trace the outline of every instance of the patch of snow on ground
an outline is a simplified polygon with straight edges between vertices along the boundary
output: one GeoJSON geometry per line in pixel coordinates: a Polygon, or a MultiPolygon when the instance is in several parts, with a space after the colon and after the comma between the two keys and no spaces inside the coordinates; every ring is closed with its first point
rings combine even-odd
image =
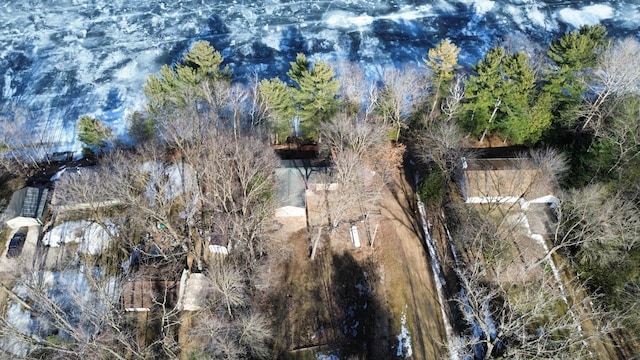
{"type": "MultiPolygon", "coordinates": [[[[7,310],[6,318],[7,324],[24,334],[29,334],[31,329],[34,327],[35,320],[31,318],[31,312],[23,310],[21,305],[16,302],[12,302],[7,310]]],[[[8,336],[0,338],[0,347],[7,352],[22,357],[26,356],[31,349],[31,347],[28,343],[18,339],[18,338],[11,336],[8,336]]],[[[35,334],[31,335],[38,340],[40,338],[35,334]]]]}
{"type": "Polygon", "coordinates": [[[406,305],[402,314],[401,321],[401,333],[397,336],[398,342],[398,346],[396,356],[406,358],[411,358],[412,354],[411,336],[408,329],[406,325],[406,305]]]}
{"type": "Polygon", "coordinates": [[[80,220],[76,221],[70,221],[61,223],[46,233],[42,241],[45,246],[57,247],[63,244],[70,243],[80,243],[78,251],[87,254],[96,255],[100,253],[109,246],[111,239],[111,234],[115,234],[117,230],[113,224],[107,224],[106,227],[94,222],[86,220],[80,220]]]}
{"type": "Polygon", "coordinates": [[[338,355],[330,354],[316,354],[316,359],[321,360],[340,360],[340,358],[338,355]]]}
{"type": "Polygon", "coordinates": [[[167,185],[168,185],[166,196],[166,200],[171,200],[178,196],[190,193],[197,194],[197,185],[195,173],[192,167],[186,164],[173,164],[165,169],[164,174],[168,181],[167,185]]]}
{"type": "Polygon", "coordinates": [[[565,8],[559,11],[558,13],[561,20],[577,28],[583,25],[593,25],[598,23],[603,20],[613,18],[614,14],[614,10],[610,6],[602,4],[596,4],[583,7],[579,10],[571,8],[565,8]]]}
{"type": "MultiPolygon", "coordinates": [[[[109,307],[105,301],[114,302],[118,300],[116,279],[112,277],[106,277],[98,270],[75,269],[58,272],[25,273],[12,290],[15,294],[28,303],[35,309],[50,309],[55,307],[66,314],[65,320],[75,329],[79,328],[83,332],[87,334],[96,333],[99,319],[85,317],[86,313],[95,314],[106,313],[109,307]],[[40,296],[32,296],[31,289],[43,289],[40,296]],[[40,302],[46,297],[45,304],[40,302]],[[90,270],[90,274],[85,273],[90,270]]],[[[56,329],[51,319],[46,317],[46,311],[33,312],[11,299],[7,310],[6,321],[10,327],[24,335],[39,341],[53,334],[56,329]]],[[[25,356],[34,348],[19,337],[10,333],[4,333],[0,340],[0,347],[5,350],[17,356],[25,356]]],[[[68,329],[58,329],[57,336],[70,341],[68,329]]]]}
{"type": "Polygon", "coordinates": [[[158,197],[165,201],[169,201],[179,196],[193,194],[193,202],[197,201],[197,185],[195,172],[191,166],[187,164],[172,164],[166,167],[158,161],[147,161],[141,165],[141,171],[149,173],[149,178],[145,192],[152,205],[158,197]]]}

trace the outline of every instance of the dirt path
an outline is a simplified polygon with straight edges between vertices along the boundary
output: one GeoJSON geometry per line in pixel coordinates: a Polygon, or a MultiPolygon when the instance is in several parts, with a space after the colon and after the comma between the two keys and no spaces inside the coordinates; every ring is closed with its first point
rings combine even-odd
{"type": "MultiPolygon", "coordinates": [[[[421,238],[421,228],[415,219],[416,215],[415,202],[412,198],[414,193],[404,177],[399,176],[393,190],[385,197],[381,207],[383,216],[389,219],[391,233],[387,235],[385,240],[381,240],[382,251],[394,256],[386,256],[384,263],[387,275],[396,277],[396,281],[403,282],[406,286],[400,287],[401,293],[388,293],[391,298],[403,297],[406,305],[407,322],[411,332],[414,359],[439,359],[446,356],[445,332],[433,276],[426,251],[421,238]],[[392,274],[397,265],[392,263],[396,261],[402,274],[392,274]]],[[[387,286],[387,291],[394,291],[395,286],[387,286]]],[[[395,299],[391,304],[399,304],[401,299],[395,299]]]]}

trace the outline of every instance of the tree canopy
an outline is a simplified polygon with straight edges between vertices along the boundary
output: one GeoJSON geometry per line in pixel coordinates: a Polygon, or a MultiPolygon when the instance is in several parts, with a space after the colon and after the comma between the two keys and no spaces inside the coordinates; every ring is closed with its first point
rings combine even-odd
{"type": "Polygon", "coordinates": [[[457,59],[460,49],[448,39],[443,39],[436,47],[429,50],[427,59],[423,58],[423,60],[430,68],[437,79],[443,82],[449,81],[453,79],[458,63],[457,59]]]}
{"type": "Polygon", "coordinates": [[[291,67],[287,74],[293,85],[289,86],[277,78],[261,81],[259,88],[262,95],[276,120],[272,122],[273,131],[281,135],[288,135],[280,132],[292,128],[291,123],[294,117],[299,118],[303,136],[316,137],[318,125],[327,120],[338,111],[338,91],[340,84],[335,77],[334,69],[326,62],[318,61],[313,64],[309,62],[304,54],[298,54],[295,61],[290,63],[291,67]]]}
{"type": "Polygon", "coordinates": [[[230,81],[231,71],[226,67],[221,67],[223,60],[221,54],[217,51],[206,41],[198,41],[192,45],[191,50],[183,55],[182,62],[177,64],[173,67],[166,65],[162,66],[158,75],[149,75],[143,90],[148,99],[147,108],[149,113],[156,115],[183,109],[193,102],[205,96],[200,85],[206,82],[221,81],[230,81]]]}
{"type": "Polygon", "coordinates": [[[470,77],[465,85],[465,99],[463,109],[462,122],[468,131],[483,138],[486,134],[496,133],[513,144],[535,144],[551,123],[550,102],[550,97],[540,92],[536,87],[535,73],[531,67],[528,56],[522,52],[512,53],[507,53],[503,47],[497,47],[490,50],[483,59],[471,67],[475,74],[470,77]]]}
{"type": "Polygon", "coordinates": [[[545,79],[544,91],[552,95],[552,106],[553,112],[560,126],[571,126],[575,122],[582,95],[586,92],[586,84],[579,79],[586,69],[595,66],[599,56],[609,44],[606,28],[602,25],[597,24],[592,26],[586,25],[575,31],[566,33],[560,38],[551,42],[549,50],[547,54],[552,62],[545,79]]]}
{"type": "Polygon", "coordinates": [[[86,148],[92,151],[96,148],[101,149],[107,145],[107,140],[111,135],[111,129],[105,126],[102,121],[86,114],[78,120],[77,126],[78,140],[85,144],[86,148]]]}

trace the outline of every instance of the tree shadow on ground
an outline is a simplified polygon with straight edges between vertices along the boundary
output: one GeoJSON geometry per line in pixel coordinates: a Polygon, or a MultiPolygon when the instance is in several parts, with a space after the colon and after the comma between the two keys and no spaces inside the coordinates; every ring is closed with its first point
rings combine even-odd
{"type": "Polygon", "coordinates": [[[378,299],[376,289],[380,285],[378,264],[369,258],[358,260],[350,252],[334,253],[328,248],[323,248],[313,262],[308,257],[306,236],[299,232],[292,240],[292,245],[295,249],[292,258],[282,264],[283,282],[272,290],[263,300],[262,308],[272,317],[274,329],[273,358],[284,359],[316,359],[319,354],[334,355],[340,358],[369,359],[382,359],[393,358],[395,352],[389,334],[395,331],[391,316],[384,302],[378,299]]]}
{"type": "Polygon", "coordinates": [[[348,251],[341,254],[334,254],[331,261],[333,270],[331,295],[334,302],[334,326],[340,329],[341,342],[337,349],[343,358],[354,357],[364,359],[379,359],[393,357],[392,348],[390,341],[391,316],[387,307],[379,301],[375,295],[374,288],[379,283],[377,265],[370,257],[358,262],[348,251]]]}

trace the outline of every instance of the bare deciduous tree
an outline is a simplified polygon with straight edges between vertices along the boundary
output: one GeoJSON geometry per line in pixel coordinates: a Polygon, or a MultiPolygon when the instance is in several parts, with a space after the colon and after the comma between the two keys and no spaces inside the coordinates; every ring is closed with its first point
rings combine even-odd
{"type": "Polygon", "coordinates": [[[425,164],[435,163],[439,168],[449,174],[458,167],[462,165],[462,158],[469,156],[469,150],[465,149],[462,144],[463,133],[454,121],[440,121],[434,123],[418,133],[414,142],[415,151],[417,158],[425,164]]]}
{"type": "Polygon", "coordinates": [[[321,124],[319,131],[321,135],[321,149],[327,153],[346,150],[348,149],[354,152],[357,156],[364,157],[369,152],[377,152],[384,148],[389,142],[388,135],[392,128],[388,125],[372,122],[360,122],[346,114],[340,114],[331,121],[321,124]]]}
{"type": "Polygon", "coordinates": [[[320,128],[320,132],[322,140],[321,148],[330,155],[333,163],[333,177],[325,179],[325,184],[335,183],[335,190],[330,190],[328,185],[322,190],[318,202],[319,215],[323,224],[314,224],[313,236],[311,258],[315,258],[317,248],[322,235],[322,226],[327,225],[329,240],[334,235],[340,225],[348,221],[364,220],[367,230],[369,213],[376,207],[383,190],[393,179],[393,174],[401,164],[404,147],[400,146],[394,147],[388,140],[390,125],[371,121],[367,122],[359,122],[344,113],[320,128]]]}
{"type": "Polygon", "coordinates": [[[241,272],[234,268],[224,264],[212,266],[212,272],[207,276],[210,293],[212,303],[215,303],[217,298],[220,298],[225,305],[229,316],[233,316],[232,309],[247,305],[247,291],[245,282],[246,280],[244,276],[241,272]]]}
{"type": "Polygon", "coordinates": [[[46,162],[46,154],[54,141],[52,132],[42,130],[38,123],[37,115],[30,111],[13,104],[7,104],[0,111],[0,146],[0,168],[2,168],[10,173],[15,173],[24,175],[29,173],[38,167],[40,163],[46,162]]]}
{"type": "Polygon", "coordinates": [[[573,247],[578,247],[577,259],[582,263],[604,266],[619,259],[621,254],[627,252],[636,246],[640,240],[640,215],[634,205],[621,194],[610,194],[604,185],[598,184],[593,184],[580,189],[569,190],[557,208],[558,223],[554,239],[554,246],[548,253],[552,253],[562,248],[573,247]]]}
{"type": "Polygon", "coordinates": [[[270,353],[268,343],[271,339],[271,329],[268,320],[260,314],[254,313],[245,314],[239,318],[239,343],[246,351],[249,357],[257,359],[265,359],[269,357],[270,353]]]}
{"type": "Polygon", "coordinates": [[[465,77],[457,75],[454,79],[452,83],[449,88],[449,93],[442,103],[441,108],[442,114],[445,115],[445,120],[450,120],[454,119],[461,110],[462,102],[464,98],[464,85],[465,77]]]}
{"type": "Polygon", "coordinates": [[[270,224],[274,210],[274,169],[277,163],[276,157],[263,140],[252,136],[240,136],[236,139],[212,138],[208,146],[195,149],[189,156],[194,158],[202,193],[201,200],[202,216],[201,220],[203,228],[213,236],[227,241],[237,256],[245,256],[249,263],[258,258],[265,250],[261,240],[266,240],[266,230],[270,224]]]}
{"type": "Polygon", "coordinates": [[[259,77],[257,72],[254,72],[249,81],[249,105],[245,112],[246,115],[251,128],[255,130],[264,131],[266,130],[264,126],[269,117],[267,105],[264,98],[259,95],[259,77]],[[264,125],[261,128],[260,125],[264,125]]]}
{"type": "Polygon", "coordinates": [[[591,81],[587,83],[588,95],[587,100],[580,114],[584,119],[581,129],[588,129],[597,135],[602,131],[605,122],[624,98],[631,94],[637,94],[640,89],[640,66],[637,60],[640,55],[640,42],[633,38],[627,38],[619,41],[613,46],[604,51],[599,57],[597,66],[591,74],[591,81]]]}
{"type": "Polygon", "coordinates": [[[209,358],[233,360],[242,359],[265,359],[269,357],[268,343],[272,336],[267,320],[261,315],[257,313],[243,313],[235,320],[217,317],[211,311],[203,311],[196,319],[196,324],[190,331],[190,338],[194,339],[201,345],[199,351],[193,354],[197,358],[209,358]]]}
{"type": "Polygon", "coordinates": [[[460,309],[471,329],[470,333],[461,338],[459,345],[465,357],[474,353],[478,356],[477,346],[481,346],[483,359],[497,357],[527,359],[541,358],[570,359],[581,358],[589,355],[591,350],[590,338],[598,339],[613,329],[606,326],[587,331],[583,329],[583,322],[604,323],[606,313],[590,306],[591,300],[582,293],[573,294],[571,303],[567,301],[566,296],[559,288],[551,276],[545,275],[532,280],[529,276],[526,281],[519,279],[513,279],[509,282],[492,283],[488,281],[487,275],[479,264],[474,264],[469,269],[457,272],[464,289],[461,296],[457,298],[460,309]]]}
{"type": "Polygon", "coordinates": [[[0,318],[0,333],[3,339],[3,348],[19,356],[36,357],[43,356],[54,359],[79,359],[89,357],[100,359],[145,359],[145,350],[140,348],[135,341],[132,328],[126,325],[126,314],[119,307],[121,284],[117,278],[95,269],[67,269],[58,273],[35,271],[24,271],[20,276],[16,287],[12,291],[16,297],[24,300],[19,304],[10,304],[12,316],[0,318]],[[27,324],[21,323],[25,316],[29,319],[27,324]]]}
{"type": "Polygon", "coordinates": [[[118,205],[121,201],[104,186],[95,186],[107,180],[110,175],[108,167],[104,166],[100,166],[93,168],[79,168],[75,170],[68,170],[60,176],[56,183],[55,191],[52,201],[53,208],[56,215],[61,215],[68,212],[83,212],[93,218],[101,218],[110,208],[118,205]]]}
{"type": "Polygon", "coordinates": [[[348,103],[356,108],[358,114],[362,117],[364,121],[368,121],[374,112],[375,106],[379,99],[380,93],[378,88],[374,82],[367,79],[366,75],[362,67],[357,64],[350,62],[339,62],[336,67],[336,71],[339,75],[341,86],[339,90],[340,97],[348,103]]]}
{"type": "Polygon", "coordinates": [[[406,122],[409,117],[424,100],[428,87],[428,81],[424,72],[414,68],[406,68],[402,69],[392,68],[386,68],[381,74],[383,86],[381,93],[378,99],[377,109],[385,122],[393,126],[396,130],[395,140],[399,139],[400,131],[407,126],[406,122]]]}
{"type": "Polygon", "coordinates": [[[567,157],[563,154],[552,148],[545,148],[543,149],[537,149],[529,151],[528,153],[534,166],[540,170],[541,176],[538,180],[542,180],[551,181],[555,186],[559,186],[557,184],[566,174],[569,169],[569,163],[567,157]]]}

